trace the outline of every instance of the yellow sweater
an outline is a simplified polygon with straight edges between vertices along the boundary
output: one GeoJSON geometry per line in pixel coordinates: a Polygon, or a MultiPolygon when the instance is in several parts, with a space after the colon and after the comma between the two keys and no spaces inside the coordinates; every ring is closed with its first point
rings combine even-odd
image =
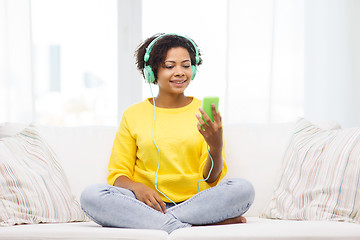
{"type": "MultiPolygon", "coordinates": [[[[197,129],[197,119],[195,116],[202,102],[194,97],[192,101],[189,105],[181,108],[171,109],[160,108],[156,107],[156,116],[154,132],[155,141],[160,150],[160,166],[158,174],[158,189],[170,198],[173,202],[180,202],[190,198],[198,192],[197,183],[200,179],[203,179],[203,169],[208,156],[207,145],[204,139],[197,129]]],[[[154,184],[156,171],[158,166],[158,152],[153,142],[152,134],[153,124],[153,106],[147,98],[146,100],[130,107],[124,112],[120,125],[115,138],[108,168],[109,169],[108,182],[111,186],[119,176],[124,175],[134,181],[142,183],[151,188],[155,189],[154,184]]],[[[225,175],[227,170],[225,159],[224,148],[223,151],[223,169],[217,180],[211,184],[204,182],[200,182],[200,191],[216,185],[225,175]]],[[[170,202],[165,197],[159,194],[165,202],[170,202]]]]}

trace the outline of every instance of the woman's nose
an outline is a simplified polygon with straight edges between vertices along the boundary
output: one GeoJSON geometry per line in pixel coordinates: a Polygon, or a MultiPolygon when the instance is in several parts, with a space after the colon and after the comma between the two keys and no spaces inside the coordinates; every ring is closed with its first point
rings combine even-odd
{"type": "Polygon", "coordinates": [[[175,76],[184,76],[185,75],[184,71],[180,68],[176,68],[175,76]]]}

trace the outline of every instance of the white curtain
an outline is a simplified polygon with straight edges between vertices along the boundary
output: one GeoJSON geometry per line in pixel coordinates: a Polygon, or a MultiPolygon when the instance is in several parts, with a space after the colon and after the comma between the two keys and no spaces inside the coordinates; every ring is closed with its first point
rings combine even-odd
{"type": "MultiPolygon", "coordinates": [[[[142,1],[142,28],[131,29],[119,18],[118,24],[119,38],[125,40],[128,35],[121,34],[129,31],[142,32],[144,37],[160,32],[177,32],[193,37],[203,50],[204,63],[191,87],[189,94],[200,98],[206,95],[219,95],[223,118],[226,123],[266,123],[290,121],[304,115],[311,120],[335,120],[346,126],[358,125],[360,117],[359,110],[359,67],[359,38],[358,15],[359,3],[355,0],[229,0],[225,1],[213,0],[183,0],[180,5],[175,1],[160,0],[142,1]],[[174,19],[173,8],[183,15],[171,22],[163,19],[174,19]]],[[[34,85],[33,80],[31,22],[30,0],[0,0],[0,122],[9,121],[31,122],[36,120],[34,85]]],[[[142,91],[134,86],[123,88],[127,84],[121,84],[118,91],[119,120],[124,107],[149,96],[149,86],[144,83],[142,91]]],[[[124,81],[140,81],[140,75],[136,77],[123,66],[118,76],[124,81]]],[[[129,56],[133,53],[134,49],[119,41],[119,54],[124,47],[129,56]]],[[[129,8],[136,8],[139,13],[139,4],[129,4],[129,8]]],[[[118,0],[118,3],[125,4],[131,0],[118,0]]],[[[132,64],[135,59],[128,59],[132,64]]]]}
{"type": "MultiPolygon", "coordinates": [[[[178,32],[193,37],[203,49],[204,64],[201,68],[190,90],[190,94],[200,98],[207,95],[219,95],[221,100],[220,104],[224,122],[229,123],[259,122],[263,123],[289,121],[303,114],[303,25],[304,13],[302,0],[269,0],[230,0],[226,1],[210,0],[184,0],[182,5],[164,0],[142,1],[143,15],[142,26],[144,37],[159,32],[178,32]],[[173,17],[171,9],[174,7],[187,16],[176,22],[162,20],[173,17]],[[192,11],[186,11],[189,5],[196,9],[196,14],[192,11]]],[[[35,99],[33,79],[31,49],[32,44],[31,31],[30,0],[1,0],[1,7],[0,46],[2,51],[1,58],[1,80],[0,121],[19,121],[26,122],[35,121],[35,99]]],[[[125,84],[119,84],[118,95],[119,119],[124,108],[124,103],[131,104],[130,100],[136,102],[149,95],[149,90],[146,84],[143,90],[144,96],[139,95],[138,87],[124,89],[125,84]]],[[[126,22],[119,19],[118,25],[120,41],[125,36],[122,30],[126,22]]],[[[118,6],[134,7],[139,8],[137,4],[128,4],[127,0],[119,0],[118,6]]],[[[124,81],[123,77],[131,74],[126,74],[127,69],[119,71],[119,80],[124,81]]],[[[133,82],[140,81],[138,77],[132,76],[137,79],[129,80],[126,76],[125,81],[133,82]]],[[[127,48],[126,52],[132,53],[134,46],[127,48]]],[[[119,40],[119,50],[125,48],[119,40]]],[[[131,30],[137,32],[141,31],[141,28],[131,30]]],[[[133,63],[133,58],[128,60],[133,63]]]]}
{"type": "MultiPolygon", "coordinates": [[[[183,0],[179,6],[174,2],[163,0],[153,0],[151,1],[143,1],[143,38],[159,32],[176,32],[191,36],[198,44],[202,50],[204,63],[200,68],[196,78],[187,91],[187,94],[200,98],[207,95],[216,95],[220,97],[220,108],[225,123],[266,123],[292,121],[303,115],[304,25],[304,0],[229,0],[225,1],[211,0],[183,0]],[[166,21],[162,19],[172,19],[173,15],[172,8],[183,14],[180,22],[166,21]],[[186,7],[191,5],[197,11],[188,11],[186,7]]],[[[144,84],[143,97],[149,96],[149,87],[144,84]]]]}
{"type": "Polygon", "coordinates": [[[331,120],[340,123],[342,127],[351,127],[360,126],[360,13],[360,1],[356,0],[305,0],[306,21],[305,24],[306,28],[305,41],[305,117],[311,120],[316,121],[331,120]]]}
{"type": "Polygon", "coordinates": [[[31,55],[31,47],[30,0],[0,0],[0,76],[0,122],[12,121],[13,122],[30,122],[34,120],[34,102],[32,78],[31,55]]]}
{"type": "Polygon", "coordinates": [[[226,98],[227,116],[230,122],[252,122],[265,123],[291,121],[303,114],[303,74],[304,66],[303,62],[304,36],[303,22],[304,18],[303,0],[282,0],[266,1],[262,0],[244,1],[230,0],[228,8],[228,50],[228,66],[227,70],[228,78],[226,98]]]}

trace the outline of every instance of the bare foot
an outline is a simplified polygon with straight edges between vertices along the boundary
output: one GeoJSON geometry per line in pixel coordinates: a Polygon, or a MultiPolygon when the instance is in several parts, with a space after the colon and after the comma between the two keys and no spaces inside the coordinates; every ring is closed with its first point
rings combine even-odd
{"type": "Polygon", "coordinates": [[[246,223],[247,221],[248,220],[244,217],[240,216],[238,217],[232,218],[224,220],[220,222],[212,224],[210,225],[222,225],[231,224],[242,223],[246,223]]]}

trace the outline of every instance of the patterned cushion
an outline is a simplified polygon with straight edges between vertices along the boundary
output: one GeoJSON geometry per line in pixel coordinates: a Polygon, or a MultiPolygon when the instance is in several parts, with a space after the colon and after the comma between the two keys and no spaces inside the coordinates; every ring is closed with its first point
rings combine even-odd
{"type": "Polygon", "coordinates": [[[70,188],[63,171],[57,160],[57,157],[35,128],[30,126],[19,133],[11,137],[5,137],[0,139],[0,225],[10,225],[26,223],[57,222],[84,221],[88,220],[82,211],[80,206],[71,193],[70,188]]]}
{"type": "Polygon", "coordinates": [[[285,153],[282,168],[280,179],[275,187],[275,191],[273,197],[261,217],[271,218],[301,220],[334,220],[360,223],[360,128],[329,130],[322,129],[304,119],[301,119],[297,122],[295,130],[289,145],[285,153]]]}

